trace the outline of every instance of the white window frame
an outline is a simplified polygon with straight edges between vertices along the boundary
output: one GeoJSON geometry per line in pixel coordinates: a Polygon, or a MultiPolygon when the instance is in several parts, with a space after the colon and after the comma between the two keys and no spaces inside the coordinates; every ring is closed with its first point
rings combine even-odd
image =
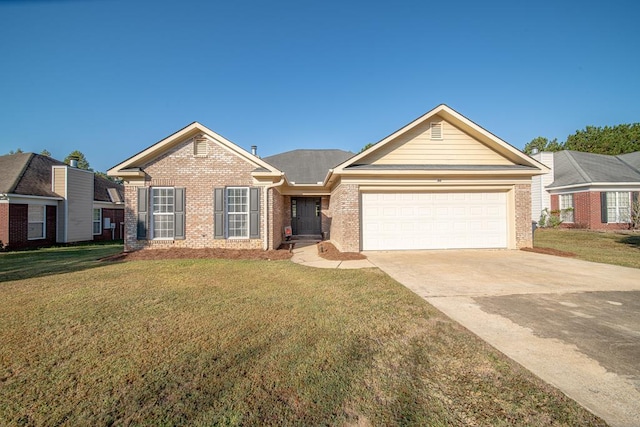
{"type": "Polygon", "coordinates": [[[569,194],[559,194],[559,200],[560,218],[563,222],[568,223],[574,223],[574,197],[573,192],[569,194]]]}
{"type": "Polygon", "coordinates": [[[226,207],[226,219],[227,239],[249,239],[250,227],[249,221],[250,219],[249,213],[250,205],[250,198],[249,187],[228,187],[225,189],[226,207]],[[244,204],[240,203],[235,203],[234,199],[237,197],[234,193],[239,191],[243,193],[244,200],[244,204]],[[234,226],[234,222],[238,220],[242,221],[244,217],[244,230],[234,226]],[[244,211],[238,209],[244,205],[244,211]],[[244,231],[244,234],[237,233],[237,231],[244,231]]]}
{"type": "Polygon", "coordinates": [[[41,240],[46,238],[46,205],[37,205],[29,204],[27,212],[28,219],[27,240],[41,240]],[[32,224],[41,224],[42,235],[33,237],[30,236],[30,229],[32,224]],[[32,217],[31,211],[34,210],[35,215],[35,209],[40,209],[42,216],[42,221],[34,221],[32,217]]]}
{"type": "Polygon", "coordinates": [[[101,235],[103,231],[102,226],[102,209],[100,208],[93,208],[93,235],[101,235]],[[96,211],[98,211],[98,219],[96,219],[96,211]],[[96,223],[98,226],[98,232],[96,232],[96,223]]]}
{"type": "Polygon", "coordinates": [[[616,191],[614,192],[606,192],[607,223],[630,223],[631,207],[631,191],[616,191]]]}
{"type": "MultiPolygon", "coordinates": [[[[153,240],[174,240],[175,232],[175,188],[171,187],[151,187],[149,200],[150,204],[151,218],[150,231],[153,240]],[[170,192],[172,203],[156,203],[156,191],[163,192],[170,192]],[[171,223],[171,227],[157,227],[156,221],[161,221],[164,220],[164,225],[171,223]],[[160,232],[166,235],[158,236],[155,235],[160,232]]],[[[168,193],[164,195],[160,194],[157,197],[166,198],[168,197],[168,193]]]]}

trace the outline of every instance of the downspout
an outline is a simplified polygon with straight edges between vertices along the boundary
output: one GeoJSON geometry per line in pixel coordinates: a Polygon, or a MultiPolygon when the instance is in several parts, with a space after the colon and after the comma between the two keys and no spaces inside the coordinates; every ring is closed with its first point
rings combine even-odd
{"type": "Polygon", "coordinates": [[[264,191],[263,221],[264,233],[265,233],[263,241],[263,250],[268,250],[269,242],[268,243],[269,238],[268,219],[268,190],[272,188],[278,187],[284,183],[285,178],[283,173],[279,182],[270,184],[263,187],[264,191]]]}

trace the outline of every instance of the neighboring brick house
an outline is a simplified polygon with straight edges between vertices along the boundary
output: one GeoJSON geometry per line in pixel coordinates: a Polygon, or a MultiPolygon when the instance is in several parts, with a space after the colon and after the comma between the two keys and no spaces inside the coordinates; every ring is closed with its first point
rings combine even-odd
{"type": "Polygon", "coordinates": [[[565,150],[553,153],[538,153],[533,155],[552,170],[544,176],[534,178],[532,193],[541,192],[543,203],[539,205],[541,210],[546,209],[554,215],[559,215],[562,222],[561,226],[567,228],[580,228],[598,230],[611,230],[628,229],[630,225],[633,203],[638,200],[640,189],[640,151],[616,156],[596,154],[565,150]],[[548,184],[544,185],[545,180],[548,184]]]}
{"type": "Polygon", "coordinates": [[[55,244],[97,240],[123,239],[124,219],[124,187],[89,171],[74,168],[47,156],[31,153],[19,153],[0,157],[0,246],[7,250],[50,246],[55,244]]]}
{"type": "Polygon", "coordinates": [[[253,248],[270,249],[280,247],[286,227],[291,227],[293,234],[328,238],[342,251],[394,249],[487,248],[516,248],[532,246],[530,186],[531,177],[549,171],[546,167],[448,107],[440,105],[357,155],[341,150],[295,150],[262,159],[255,154],[255,146],[248,152],[199,123],[194,122],[110,169],[108,174],[125,180],[125,250],[180,247],[253,248]]]}

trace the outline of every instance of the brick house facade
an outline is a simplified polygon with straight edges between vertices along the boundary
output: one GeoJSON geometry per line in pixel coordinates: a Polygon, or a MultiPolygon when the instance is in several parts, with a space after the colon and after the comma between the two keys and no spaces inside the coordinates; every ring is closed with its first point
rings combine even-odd
{"type": "Polygon", "coordinates": [[[400,232],[387,235],[401,245],[405,241],[429,243],[430,233],[422,230],[436,225],[423,223],[434,220],[440,229],[451,227],[452,242],[434,243],[449,247],[481,247],[516,248],[532,246],[530,177],[545,172],[545,167],[446,106],[441,105],[359,154],[335,150],[296,150],[264,159],[246,151],[196,121],[110,169],[109,174],[125,180],[125,250],[132,250],[175,247],[245,249],[275,249],[283,242],[285,226],[329,238],[340,251],[353,252],[372,249],[371,233],[393,226],[400,232]],[[364,207],[363,197],[367,194],[381,194],[380,199],[397,199],[396,205],[364,207]],[[429,195],[437,204],[415,205],[412,200],[427,200],[421,195],[429,195]],[[434,122],[439,133],[430,134],[434,122]],[[364,222],[372,226],[363,232],[364,222]]]}

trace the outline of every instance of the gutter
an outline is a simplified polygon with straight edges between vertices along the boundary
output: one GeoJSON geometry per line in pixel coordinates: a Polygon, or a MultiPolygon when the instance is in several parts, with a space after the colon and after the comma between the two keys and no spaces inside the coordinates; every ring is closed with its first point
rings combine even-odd
{"type": "Polygon", "coordinates": [[[268,250],[269,240],[268,242],[269,237],[268,220],[268,190],[282,185],[285,180],[285,176],[282,172],[280,182],[270,184],[263,187],[264,191],[263,221],[264,233],[265,233],[263,241],[263,250],[268,250]]]}

